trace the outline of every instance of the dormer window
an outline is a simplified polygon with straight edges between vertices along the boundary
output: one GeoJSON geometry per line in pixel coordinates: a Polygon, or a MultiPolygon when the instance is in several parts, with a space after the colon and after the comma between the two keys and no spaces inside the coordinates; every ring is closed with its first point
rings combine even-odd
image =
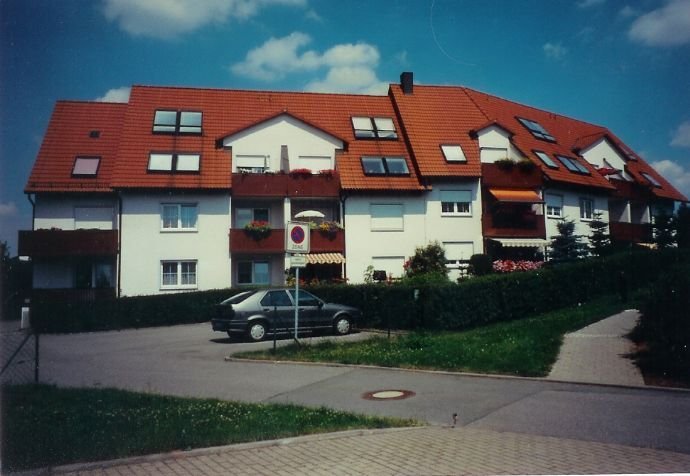
{"type": "Polygon", "coordinates": [[[393,120],[391,118],[383,117],[367,117],[359,116],[357,117],[352,117],[352,123],[356,139],[358,138],[397,139],[397,134],[393,120]]]}
{"type": "Polygon", "coordinates": [[[100,163],[100,157],[76,157],[72,172],[72,177],[96,177],[100,163]]]}
{"type": "Polygon", "coordinates": [[[556,142],[555,138],[542,126],[537,122],[528,119],[517,117],[518,121],[526,128],[531,132],[533,136],[539,139],[548,141],[552,142],[556,142]]]}
{"type": "Polygon", "coordinates": [[[153,132],[156,133],[182,134],[201,134],[202,130],[202,112],[169,110],[157,110],[154,117],[153,132]]]}
{"type": "Polygon", "coordinates": [[[585,174],[589,175],[590,171],[577,161],[577,159],[563,156],[559,155],[556,155],[560,162],[562,162],[565,167],[571,172],[585,174]]]}
{"type": "Polygon", "coordinates": [[[406,162],[403,157],[377,157],[365,156],[361,158],[362,165],[365,175],[409,175],[409,170],[406,162]]]}
{"type": "Polygon", "coordinates": [[[463,151],[460,145],[454,145],[449,144],[445,145],[441,145],[441,147],[444,157],[447,162],[466,162],[467,160],[463,151]]]}
{"type": "Polygon", "coordinates": [[[662,187],[661,183],[657,180],[651,175],[645,172],[640,172],[641,175],[649,182],[655,187],[660,188],[662,187]]]}
{"type": "Polygon", "coordinates": [[[149,157],[148,170],[150,172],[182,172],[197,173],[200,169],[200,155],[196,154],[180,153],[181,154],[163,153],[151,153],[149,157]]]}
{"type": "Polygon", "coordinates": [[[535,155],[546,165],[551,168],[556,169],[560,168],[559,167],[549,156],[549,155],[544,152],[538,151],[534,151],[535,155]]]}

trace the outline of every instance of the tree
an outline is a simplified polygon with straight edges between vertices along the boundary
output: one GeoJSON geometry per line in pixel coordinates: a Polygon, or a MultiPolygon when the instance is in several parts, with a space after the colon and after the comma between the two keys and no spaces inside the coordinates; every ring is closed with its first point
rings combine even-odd
{"type": "Polygon", "coordinates": [[[423,275],[437,275],[447,279],[448,270],[446,266],[445,250],[439,242],[435,241],[424,247],[417,247],[413,256],[406,261],[404,266],[406,277],[413,277],[423,275]]]}
{"type": "Polygon", "coordinates": [[[589,249],[592,255],[599,257],[606,255],[610,249],[611,245],[609,234],[607,230],[608,224],[601,219],[602,213],[597,211],[594,215],[593,220],[588,224],[591,231],[589,239],[590,242],[589,249]]]}
{"type": "Polygon", "coordinates": [[[659,250],[668,248],[674,245],[675,241],[675,220],[673,216],[664,211],[660,211],[654,218],[654,222],[652,226],[654,234],[653,240],[659,250]]]}
{"type": "Polygon", "coordinates": [[[675,223],[676,227],[676,240],[679,248],[690,249],[690,207],[684,202],[677,211],[675,223]]]}
{"type": "Polygon", "coordinates": [[[575,222],[571,220],[561,220],[557,225],[559,234],[552,237],[552,241],[550,246],[551,250],[550,256],[552,261],[559,262],[574,260],[583,257],[586,251],[586,246],[581,241],[581,236],[574,234],[575,226],[575,222]]]}

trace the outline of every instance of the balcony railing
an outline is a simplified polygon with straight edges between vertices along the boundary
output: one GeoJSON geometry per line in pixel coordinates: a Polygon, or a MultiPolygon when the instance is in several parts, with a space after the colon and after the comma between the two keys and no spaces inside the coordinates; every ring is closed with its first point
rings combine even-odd
{"type": "Polygon", "coordinates": [[[118,245],[117,230],[54,230],[19,231],[18,254],[22,256],[39,257],[95,256],[103,256],[116,255],[118,251],[118,245]]]}
{"type": "Polygon", "coordinates": [[[638,224],[619,222],[611,222],[609,225],[610,234],[612,241],[620,242],[635,243],[650,242],[653,240],[652,227],[650,224],[638,224]]]}
{"type": "Polygon", "coordinates": [[[232,192],[234,197],[330,197],[335,198],[340,196],[340,180],[338,174],[297,174],[281,173],[271,174],[233,173],[232,192]]]}
{"type": "MultiPolygon", "coordinates": [[[[231,253],[264,254],[268,254],[285,253],[285,229],[272,229],[267,237],[260,239],[256,239],[246,233],[244,229],[230,229],[230,243],[229,247],[231,253]]],[[[329,252],[344,252],[345,247],[344,230],[339,230],[334,233],[328,234],[323,233],[317,230],[312,230],[310,234],[310,253],[329,252]]]]}
{"type": "Polygon", "coordinates": [[[482,184],[486,187],[528,188],[538,188],[542,186],[543,182],[543,178],[541,170],[536,166],[532,167],[528,166],[526,167],[516,164],[510,167],[507,167],[491,163],[481,164],[482,178],[482,184]]]}
{"type": "Polygon", "coordinates": [[[511,215],[495,213],[486,213],[483,218],[483,232],[485,237],[500,238],[546,238],[544,216],[531,213],[517,214],[511,215]]]}

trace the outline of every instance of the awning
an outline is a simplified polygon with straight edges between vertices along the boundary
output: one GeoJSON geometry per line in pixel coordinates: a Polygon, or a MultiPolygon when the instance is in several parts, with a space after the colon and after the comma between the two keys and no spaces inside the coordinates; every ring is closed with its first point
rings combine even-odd
{"type": "Polygon", "coordinates": [[[489,191],[497,200],[504,202],[531,203],[543,203],[543,199],[535,192],[531,190],[501,189],[490,188],[489,191]]]}
{"type": "Polygon", "coordinates": [[[345,262],[345,257],[340,253],[312,253],[307,255],[307,262],[310,264],[341,264],[345,262]]]}
{"type": "Polygon", "coordinates": [[[544,239],[539,239],[535,238],[531,239],[527,238],[490,238],[491,240],[499,242],[502,246],[507,247],[544,247],[548,245],[548,241],[544,239]]]}

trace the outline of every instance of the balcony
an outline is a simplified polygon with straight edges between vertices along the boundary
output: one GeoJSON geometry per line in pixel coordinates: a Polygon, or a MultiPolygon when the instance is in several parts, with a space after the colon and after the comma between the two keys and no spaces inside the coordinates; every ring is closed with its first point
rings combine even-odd
{"type": "Polygon", "coordinates": [[[233,173],[232,192],[234,197],[321,197],[338,198],[340,193],[340,181],[337,173],[329,174],[289,174],[283,173],[267,174],[233,173]]]}
{"type": "Polygon", "coordinates": [[[649,187],[645,187],[639,184],[622,180],[616,180],[614,179],[609,182],[616,187],[616,191],[613,193],[612,197],[629,201],[636,201],[647,202],[654,199],[654,196],[649,187]]]}
{"type": "Polygon", "coordinates": [[[101,256],[116,255],[118,251],[118,239],[117,230],[49,230],[19,231],[18,255],[37,258],[50,258],[74,256],[101,256]]]}
{"type": "Polygon", "coordinates": [[[517,164],[509,167],[499,165],[492,163],[485,163],[481,165],[482,177],[482,184],[487,187],[526,188],[540,188],[543,184],[543,178],[541,170],[537,166],[531,167],[525,167],[517,164]]]}
{"type": "Polygon", "coordinates": [[[638,224],[619,222],[610,222],[609,227],[611,240],[615,242],[638,243],[648,243],[653,241],[652,227],[651,224],[638,224]]]}
{"type": "MultiPolygon", "coordinates": [[[[230,253],[259,254],[270,254],[285,253],[285,229],[272,229],[269,235],[265,238],[257,240],[248,235],[244,229],[230,229],[230,253]]],[[[310,253],[337,252],[344,252],[345,246],[344,231],[340,230],[332,234],[325,234],[316,230],[311,230],[310,237],[310,253]]]]}
{"type": "Polygon", "coordinates": [[[531,212],[515,213],[511,213],[494,212],[484,214],[483,219],[483,233],[486,238],[546,238],[544,217],[531,212]]]}

